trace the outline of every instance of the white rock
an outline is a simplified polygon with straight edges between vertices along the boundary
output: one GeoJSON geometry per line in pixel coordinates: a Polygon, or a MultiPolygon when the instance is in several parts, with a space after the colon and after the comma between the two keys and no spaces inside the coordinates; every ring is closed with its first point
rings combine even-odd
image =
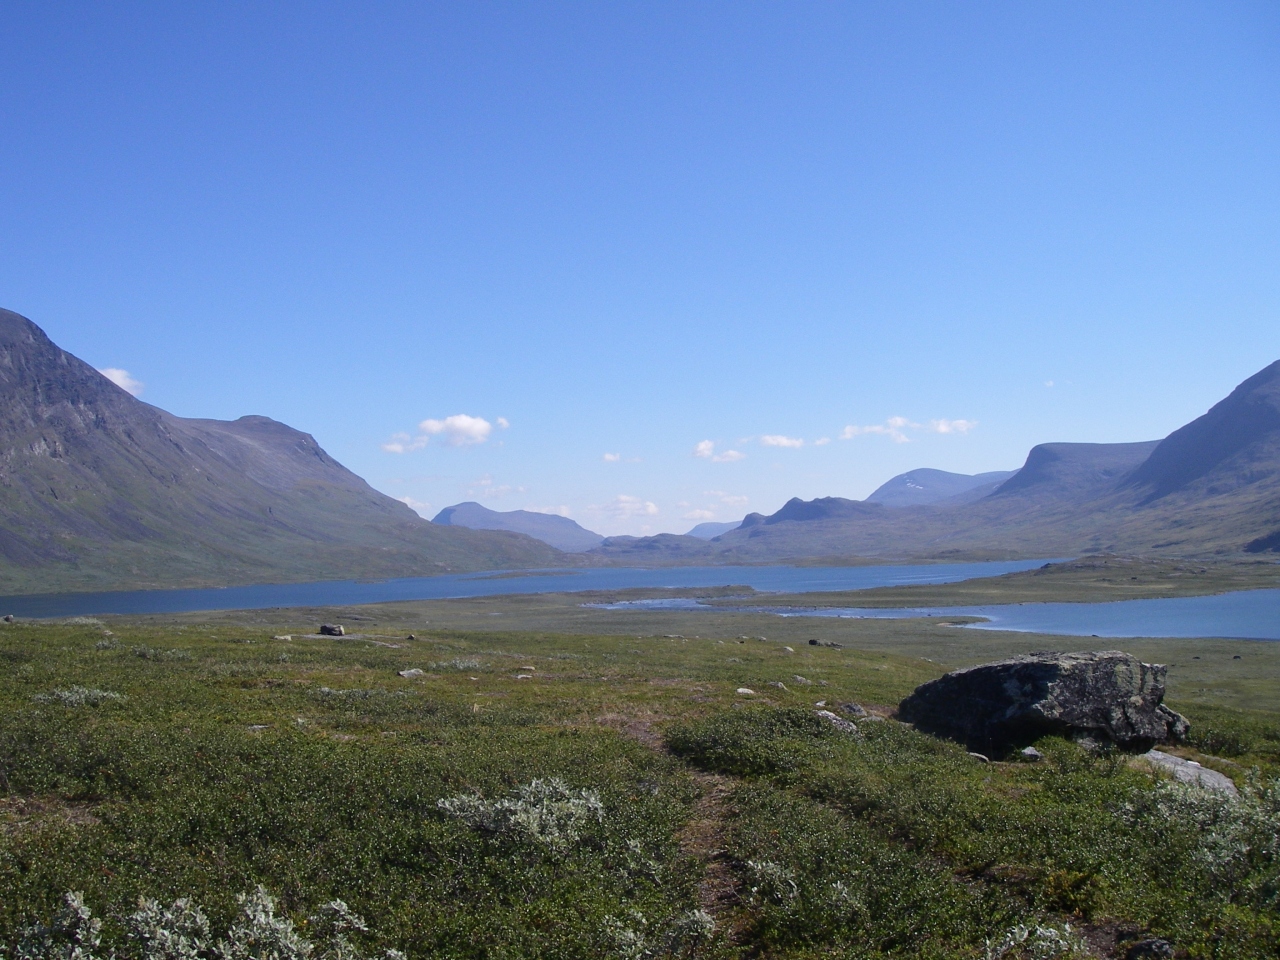
{"type": "Polygon", "coordinates": [[[743,687],[739,687],[736,691],[737,694],[747,696],[751,696],[755,695],[755,691],[749,688],[743,687]]]}
{"type": "Polygon", "coordinates": [[[1232,796],[1238,796],[1238,791],[1233,781],[1224,774],[1204,767],[1197,762],[1188,760],[1153,749],[1140,757],[1153,766],[1168,773],[1177,781],[1212,791],[1219,792],[1232,796]]]}

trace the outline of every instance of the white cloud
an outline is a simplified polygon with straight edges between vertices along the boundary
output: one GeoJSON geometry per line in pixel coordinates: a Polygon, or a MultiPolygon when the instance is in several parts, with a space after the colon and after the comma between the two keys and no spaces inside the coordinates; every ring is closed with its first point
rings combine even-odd
{"type": "Polygon", "coordinates": [[[700,509],[695,509],[683,514],[683,519],[689,520],[706,521],[713,520],[716,515],[713,511],[700,509]]]}
{"type": "Polygon", "coordinates": [[[823,437],[814,441],[814,446],[823,446],[829,444],[832,440],[828,437],[823,437]]]}
{"type": "MultiPolygon", "coordinates": [[[[482,418],[459,413],[442,419],[425,419],[418,426],[418,434],[413,437],[406,433],[395,433],[382,447],[383,451],[398,454],[424,449],[432,437],[440,437],[447,446],[457,447],[482,444],[489,440],[494,425],[482,418]]],[[[510,424],[503,418],[498,418],[497,425],[505,430],[510,424]]]]}
{"type": "Polygon", "coordinates": [[[442,436],[446,445],[453,446],[474,445],[484,443],[489,437],[493,427],[486,419],[461,414],[447,417],[443,420],[427,419],[418,424],[420,433],[429,436],[442,436]]]}
{"type": "Polygon", "coordinates": [[[622,458],[620,454],[616,453],[605,453],[602,457],[603,461],[606,462],[613,463],[620,462],[622,458]]]}
{"type": "Polygon", "coordinates": [[[117,386],[136,397],[141,396],[146,385],[135,378],[126,370],[118,368],[105,368],[98,371],[117,386]]]}
{"type": "Polygon", "coordinates": [[[940,419],[931,421],[928,429],[939,434],[966,434],[978,426],[977,421],[961,419],[953,420],[940,419]]]}
{"type": "Polygon", "coordinates": [[[405,496],[405,497],[395,498],[408,506],[425,519],[431,519],[428,515],[431,505],[427,502],[419,501],[409,496],[405,496]]]}
{"type": "Polygon", "coordinates": [[[496,420],[496,424],[499,428],[504,430],[509,428],[510,424],[506,418],[502,417],[498,417],[496,420]]]}
{"type": "Polygon", "coordinates": [[[852,425],[846,426],[840,435],[840,439],[846,440],[863,435],[881,435],[889,437],[894,443],[908,443],[911,439],[906,432],[923,430],[940,434],[966,434],[977,427],[977,421],[961,419],[935,419],[924,425],[912,421],[905,417],[895,416],[889,418],[882,424],[863,426],[852,425]]]}
{"type": "Polygon", "coordinates": [[[764,435],[760,437],[760,443],[765,446],[796,449],[804,446],[804,439],[793,438],[782,435],[764,435]]]}
{"type": "Polygon", "coordinates": [[[618,495],[607,508],[617,519],[628,519],[643,516],[655,516],[660,512],[658,507],[653,502],[629,495],[618,495]]]}
{"type": "Polygon", "coordinates": [[[1054,387],[1056,381],[1050,380],[1044,381],[1044,386],[1048,388],[1054,387]]]}
{"type": "Polygon", "coordinates": [[[745,454],[731,449],[718,454],[715,451],[715,441],[705,440],[698,443],[694,448],[693,455],[699,458],[709,459],[713,462],[735,462],[745,458],[745,454]]]}

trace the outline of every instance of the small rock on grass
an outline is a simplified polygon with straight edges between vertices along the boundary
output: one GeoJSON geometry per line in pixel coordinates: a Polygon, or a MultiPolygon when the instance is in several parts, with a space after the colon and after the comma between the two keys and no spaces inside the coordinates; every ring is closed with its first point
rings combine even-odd
{"type": "Polygon", "coordinates": [[[857,703],[848,702],[840,704],[840,710],[853,716],[862,717],[867,716],[867,711],[857,703]]]}
{"type": "Polygon", "coordinates": [[[739,687],[736,691],[737,695],[751,696],[755,696],[755,691],[749,688],[743,687],[739,687]]]}
{"type": "Polygon", "coordinates": [[[319,634],[325,636],[345,636],[345,630],[342,625],[328,624],[322,624],[319,628],[319,634]]]}
{"type": "Polygon", "coordinates": [[[1125,953],[1125,960],[1171,960],[1175,955],[1174,947],[1168,941],[1157,938],[1149,938],[1132,945],[1125,953]]]}
{"type": "Polygon", "coordinates": [[[417,668],[412,668],[400,671],[397,674],[403,678],[412,678],[422,676],[424,675],[424,670],[417,668]]]}
{"type": "Polygon", "coordinates": [[[1023,759],[1029,762],[1035,762],[1043,759],[1043,754],[1034,747],[1029,746],[1022,749],[1019,754],[1023,759]]]}
{"type": "Polygon", "coordinates": [[[826,710],[817,710],[816,715],[826,720],[834,727],[841,732],[851,734],[856,734],[858,730],[857,726],[853,723],[838,716],[833,712],[826,710]]]}

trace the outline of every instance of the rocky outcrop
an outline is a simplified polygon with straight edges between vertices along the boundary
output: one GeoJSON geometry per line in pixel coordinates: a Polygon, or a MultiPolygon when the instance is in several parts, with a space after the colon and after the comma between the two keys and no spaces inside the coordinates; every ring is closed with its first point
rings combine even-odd
{"type": "Polygon", "coordinates": [[[1036,653],[956,671],[920,686],[899,705],[899,717],[922,730],[956,739],[975,749],[1000,751],[1052,733],[1109,741],[1127,749],[1148,750],[1153,744],[1183,739],[1189,727],[1187,720],[1162,704],[1167,667],[1143,663],[1131,655],[1117,651],[1071,653],[1036,653]]]}

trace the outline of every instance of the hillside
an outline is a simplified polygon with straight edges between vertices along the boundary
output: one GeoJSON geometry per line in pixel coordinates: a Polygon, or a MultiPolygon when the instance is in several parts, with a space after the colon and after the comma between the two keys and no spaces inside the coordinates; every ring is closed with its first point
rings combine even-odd
{"type": "Polygon", "coordinates": [[[178,418],[131,396],[79,359],[55,346],[35,324],[14,312],[0,312],[0,594],[423,575],[449,571],[544,565],[564,559],[545,544],[514,534],[432,526],[401,503],[378,492],[326,454],[312,437],[265,417],[250,416],[231,422],[178,418]]]}
{"type": "Polygon", "coordinates": [[[433,524],[481,530],[500,530],[525,534],[566,552],[583,552],[600,545],[605,537],[582,527],[574,521],[566,517],[523,510],[496,512],[474,502],[466,502],[442,509],[432,520],[433,524]]]}

